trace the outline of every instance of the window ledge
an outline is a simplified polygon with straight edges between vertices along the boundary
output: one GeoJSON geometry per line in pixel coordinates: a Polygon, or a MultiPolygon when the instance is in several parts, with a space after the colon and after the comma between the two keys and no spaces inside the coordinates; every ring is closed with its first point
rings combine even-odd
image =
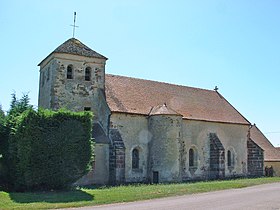
{"type": "Polygon", "coordinates": [[[196,166],[191,166],[190,165],[189,170],[197,170],[198,167],[196,166]]]}

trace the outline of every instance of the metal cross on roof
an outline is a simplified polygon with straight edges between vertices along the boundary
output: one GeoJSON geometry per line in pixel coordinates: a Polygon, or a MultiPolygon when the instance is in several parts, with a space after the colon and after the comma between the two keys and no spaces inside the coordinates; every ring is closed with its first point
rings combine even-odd
{"type": "Polygon", "coordinates": [[[73,39],[75,35],[75,28],[79,27],[77,26],[76,25],[76,12],[74,12],[74,24],[73,25],[69,25],[73,27],[73,39]]]}
{"type": "Polygon", "coordinates": [[[215,91],[219,91],[217,90],[219,89],[216,85],[214,89],[215,91]]]}

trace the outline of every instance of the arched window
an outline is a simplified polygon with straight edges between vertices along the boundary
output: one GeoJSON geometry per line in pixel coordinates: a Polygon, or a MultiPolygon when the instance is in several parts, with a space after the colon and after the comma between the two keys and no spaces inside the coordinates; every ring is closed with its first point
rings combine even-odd
{"type": "Polygon", "coordinates": [[[72,65],[68,65],[67,68],[67,79],[73,79],[73,66],[72,65]]]}
{"type": "Polygon", "coordinates": [[[231,152],[232,151],[228,150],[227,155],[227,163],[228,167],[232,166],[232,157],[231,152]]]}
{"type": "Polygon", "coordinates": [[[132,169],[138,169],[139,167],[139,150],[135,148],[134,150],[133,148],[132,155],[132,169]]]}
{"type": "Polygon", "coordinates": [[[192,167],[194,166],[194,150],[191,148],[189,151],[189,166],[192,167]]]}
{"type": "Polygon", "coordinates": [[[91,79],[91,68],[89,67],[88,66],[85,70],[85,81],[90,81],[91,79]]]}

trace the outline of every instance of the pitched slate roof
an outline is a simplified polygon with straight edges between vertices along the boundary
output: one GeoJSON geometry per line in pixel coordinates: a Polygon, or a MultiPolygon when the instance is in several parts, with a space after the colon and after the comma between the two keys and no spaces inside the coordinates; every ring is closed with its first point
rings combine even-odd
{"type": "Polygon", "coordinates": [[[189,87],[153,81],[120,76],[112,75],[107,74],[105,79],[106,89],[106,99],[112,112],[132,113],[136,114],[149,115],[151,110],[155,107],[165,104],[175,112],[183,116],[183,118],[188,119],[208,121],[241,124],[245,124],[249,125],[249,123],[225,98],[215,91],[189,87]]]}
{"type": "Polygon", "coordinates": [[[250,138],[264,150],[264,160],[267,161],[280,161],[280,150],[279,150],[273,146],[270,142],[265,136],[257,127],[256,125],[253,125],[250,130],[250,138]]]}
{"type": "Polygon", "coordinates": [[[71,38],[69,39],[59,46],[42,61],[37,65],[40,66],[43,61],[52,54],[55,53],[62,53],[78,55],[88,57],[98,58],[105,59],[107,60],[108,59],[104,56],[96,52],[90,48],[88,47],[77,39],[73,38],[71,38]]]}

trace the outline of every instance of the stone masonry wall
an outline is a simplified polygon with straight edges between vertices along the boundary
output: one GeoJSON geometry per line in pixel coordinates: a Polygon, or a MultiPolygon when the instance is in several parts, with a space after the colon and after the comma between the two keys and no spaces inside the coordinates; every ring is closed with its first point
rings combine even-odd
{"type": "Polygon", "coordinates": [[[264,175],[264,153],[262,149],[254,142],[250,139],[247,141],[248,153],[248,176],[258,177],[264,175]]]}
{"type": "Polygon", "coordinates": [[[223,179],[225,175],[225,151],[223,146],[217,135],[215,133],[211,133],[209,134],[210,152],[210,159],[209,178],[212,179],[223,179]]]}
{"type": "Polygon", "coordinates": [[[185,148],[186,149],[182,150],[186,152],[183,155],[185,162],[185,166],[183,172],[183,180],[203,179],[207,179],[209,171],[210,163],[210,153],[209,134],[214,133],[218,136],[225,150],[225,177],[240,176],[246,176],[247,172],[247,135],[249,126],[243,125],[220,123],[199,121],[189,120],[183,120],[182,132],[182,136],[185,148]],[[190,148],[194,148],[197,153],[197,168],[195,171],[191,171],[189,165],[188,157],[190,148]],[[227,157],[226,152],[229,150],[234,151],[234,166],[230,168],[227,165],[227,157]]]}
{"type": "Polygon", "coordinates": [[[150,132],[148,131],[148,127],[147,118],[142,115],[133,115],[117,113],[112,113],[110,120],[110,130],[117,130],[121,136],[125,149],[125,182],[147,182],[148,153],[149,149],[148,144],[150,140],[150,132]],[[139,152],[139,169],[132,169],[132,152],[136,147],[139,152]]]}
{"type": "Polygon", "coordinates": [[[111,140],[109,159],[109,171],[110,175],[109,180],[110,184],[114,185],[116,184],[120,184],[125,182],[125,146],[121,135],[117,129],[110,129],[109,134],[109,136],[111,140]]]}
{"type": "Polygon", "coordinates": [[[39,105],[40,107],[53,109],[66,108],[73,111],[84,111],[85,106],[89,108],[94,112],[94,120],[100,122],[106,132],[108,127],[108,120],[110,113],[109,108],[105,100],[105,94],[104,90],[105,86],[105,59],[90,58],[86,57],[66,54],[54,54],[51,58],[47,59],[41,66],[40,73],[41,71],[41,84],[39,94],[39,105]],[[67,79],[67,65],[73,65],[73,79],[67,79]],[[91,74],[90,81],[85,81],[85,70],[87,67],[91,67],[91,74]],[[48,79],[49,74],[49,81],[48,79]]]}
{"type": "Polygon", "coordinates": [[[182,118],[181,116],[165,115],[156,115],[154,116],[150,116],[149,121],[149,130],[152,135],[151,141],[149,145],[150,150],[150,154],[149,159],[150,163],[149,172],[152,179],[152,174],[157,173],[159,182],[178,182],[182,181],[181,168],[181,157],[180,153],[181,145],[181,134],[182,118]]]}

